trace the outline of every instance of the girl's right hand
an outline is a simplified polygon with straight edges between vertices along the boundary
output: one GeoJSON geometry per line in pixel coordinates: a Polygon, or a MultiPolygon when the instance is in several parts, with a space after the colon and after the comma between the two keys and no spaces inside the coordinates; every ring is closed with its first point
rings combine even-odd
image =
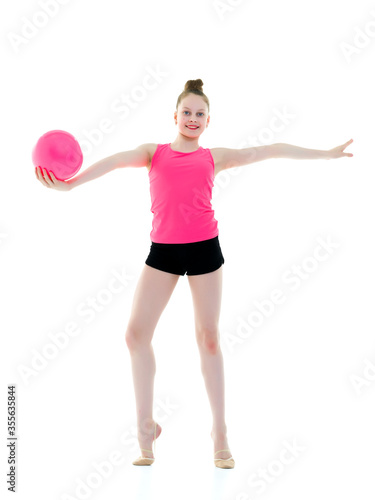
{"type": "Polygon", "coordinates": [[[67,191],[71,190],[72,186],[65,181],[56,179],[56,178],[52,171],[47,171],[47,169],[40,167],[35,167],[35,174],[37,178],[45,187],[49,188],[53,188],[57,190],[63,191],[67,191]]]}

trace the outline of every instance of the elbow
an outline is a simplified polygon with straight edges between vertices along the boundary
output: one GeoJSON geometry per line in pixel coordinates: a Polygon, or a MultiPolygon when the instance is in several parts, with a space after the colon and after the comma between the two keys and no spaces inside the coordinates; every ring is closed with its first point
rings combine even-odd
{"type": "Polygon", "coordinates": [[[277,143],[270,145],[270,158],[280,158],[281,156],[281,143],[277,143]]]}

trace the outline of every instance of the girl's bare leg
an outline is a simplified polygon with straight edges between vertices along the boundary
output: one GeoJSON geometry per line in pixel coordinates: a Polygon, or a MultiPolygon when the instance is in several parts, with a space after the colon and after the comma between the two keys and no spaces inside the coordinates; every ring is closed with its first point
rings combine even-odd
{"type": "MultiPolygon", "coordinates": [[[[134,295],[131,313],[126,333],[126,342],[130,353],[137,412],[138,437],[140,448],[151,450],[154,432],[154,422],[152,413],[154,381],[156,367],[154,353],[151,343],[156,325],[177,283],[179,276],[158,270],[145,264],[137,285],[134,295]]],[[[153,458],[153,453],[142,452],[142,456],[153,458]]],[[[158,424],[156,436],[160,436],[161,428],[158,424]]]]}
{"type": "MultiPolygon", "coordinates": [[[[211,436],[214,442],[214,452],[224,449],[228,449],[227,432],[225,420],[225,393],[223,357],[220,347],[218,326],[220,313],[222,292],[222,266],[217,270],[207,274],[188,276],[194,306],[196,337],[200,355],[202,372],[212,412],[213,422],[211,436]]],[[[214,457],[226,459],[231,456],[230,452],[221,452],[214,457]]]]}

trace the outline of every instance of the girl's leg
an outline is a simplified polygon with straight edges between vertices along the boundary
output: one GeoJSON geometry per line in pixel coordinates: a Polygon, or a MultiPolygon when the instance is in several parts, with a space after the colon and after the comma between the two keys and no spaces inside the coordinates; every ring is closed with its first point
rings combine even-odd
{"type": "MultiPolygon", "coordinates": [[[[151,343],[154,331],[158,321],[177,283],[179,276],[158,270],[145,264],[137,285],[134,295],[131,313],[126,333],[126,342],[130,353],[137,412],[138,436],[140,447],[151,451],[152,440],[153,442],[154,422],[152,414],[154,377],[156,369],[154,353],[151,343]]],[[[153,457],[153,454],[142,452],[142,456],[153,457]]],[[[157,426],[157,437],[161,431],[161,427],[157,426]]]]}
{"type": "MultiPolygon", "coordinates": [[[[214,452],[228,448],[227,435],[225,419],[225,403],[224,368],[222,352],[220,348],[218,323],[220,314],[222,291],[222,266],[214,272],[198,275],[188,276],[194,308],[196,337],[201,359],[201,368],[213,416],[212,436],[214,443],[214,452]]],[[[223,452],[214,457],[227,459],[231,456],[229,452],[223,452]]]]}

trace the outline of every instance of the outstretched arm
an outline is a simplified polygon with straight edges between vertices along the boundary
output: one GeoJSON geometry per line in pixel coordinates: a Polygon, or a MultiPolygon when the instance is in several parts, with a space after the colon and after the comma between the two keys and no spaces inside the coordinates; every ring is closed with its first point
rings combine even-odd
{"type": "Polygon", "coordinates": [[[275,158],[308,159],[333,159],[345,156],[352,157],[353,153],[343,153],[344,149],[354,140],[352,139],[347,142],[330,150],[317,150],[304,148],[288,144],[280,143],[240,149],[220,148],[213,148],[211,151],[215,158],[215,163],[217,172],[230,168],[241,166],[268,159],[275,158]]]}
{"type": "Polygon", "coordinates": [[[351,157],[354,155],[351,153],[345,153],[343,152],[346,147],[353,142],[353,138],[344,144],[336,147],[330,150],[319,150],[303,148],[296,146],[282,143],[278,144],[274,144],[274,158],[308,159],[334,159],[346,156],[351,157]]]}
{"type": "Polygon", "coordinates": [[[120,164],[119,153],[113,155],[98,161],[85,170],[81,172],[76,176],[66,180],[60,180],[56,178],[52,170],[48,170],[47,168],[35,167],[35,174],[37,178],[45,187],[63,191],[68,191],[84,183],[97,178],[117,168],[120,164]]]}
{"type": "Polygon", "coordinates": [[[75,177],[67,181],[71,188],[72,188],[94,179],[118,168],[126,167],[130,166],[135,167],[140,167],[147,166],[150,160],[149,153],[149,148],[150,144],[146,143],[139,146],[134,149],[114,154],[95,163],[75,177]]]}

